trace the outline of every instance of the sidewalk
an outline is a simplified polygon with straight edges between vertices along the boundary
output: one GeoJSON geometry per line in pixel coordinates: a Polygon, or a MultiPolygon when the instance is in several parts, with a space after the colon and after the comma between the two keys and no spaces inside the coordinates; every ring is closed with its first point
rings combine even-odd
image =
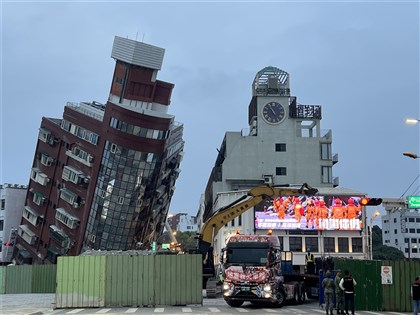
{"type": "Polygon", "coordinates": [[[35,314],[40,315],[44,313],[51,313],[55,305],[55,293],[51,294],[44,294],[6,294],[0,295],[0,315],[24,315],[35,314]]]}

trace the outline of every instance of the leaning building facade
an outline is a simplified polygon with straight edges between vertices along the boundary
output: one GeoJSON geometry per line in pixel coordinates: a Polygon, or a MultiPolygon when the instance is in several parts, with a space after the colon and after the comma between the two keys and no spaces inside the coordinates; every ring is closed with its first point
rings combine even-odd
{"type": "Polygon", "coordinates": [[[104,250],[126,250],[147,247],[162,233],[180,169],[184,146],[183,127],[168,110],[174,85],[157,79],[158,72],[161,68],[165,51],[161,48],[121,37],[115,37],[111,55],[115,62],[109,97],[105,104],[95,102],[67,103],[62,118],[42,118],[22,218],[17,230],[17,239],[14,255],[18,263],[55,263],[58,255],[78,255],[87,249],[104,250]]]}

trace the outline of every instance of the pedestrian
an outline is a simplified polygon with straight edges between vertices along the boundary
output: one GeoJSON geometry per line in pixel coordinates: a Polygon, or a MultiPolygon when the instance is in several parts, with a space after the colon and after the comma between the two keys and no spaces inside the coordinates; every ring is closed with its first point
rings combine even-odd
{"type": "Polygon", "coordinates": [[[411,295],[413,302],[413,315],[418,315],[418,312],[420,308],[420,278],[418,275],[415,279],[415,282],[412,284],[411,289],[411,295]]]}
{"type": "Polygon", "coordinates": [[[336,270],[336,275],[334,281],[335,286],[336,302],[336,306],[337,314],[344,314],[344,292],[341,290],[339,285],[342,278],[342,275],[341,270],[336,270]]]}
{"type": "Polygon", "coordinates": [[[325,277],[322,282],[322,287],[324,290],[324,299],[325,303],[326,315],[333,315],[333,309],[334,305],[333,303],[334,285],[335,287],[334,280],[330,278],[331,274],[331,271],[327,271],[325,275],[325,277]]]}
{"type": "Polygon", "coordinates": [[[352,314],[353,315],[355,314],[354,295],[354,288],[357,284],[353,277],[351,276],[349,271],[347,270],[346,269],[344,278],[342,278],[339,285],[340,287],[344,292],[344,302],[345,314],[349,314],[348,310],[350,305],[350,309],[352,314]]]}
{"type": "Polygon", "coordinates": [[[309,274],[315,274],[315,267],[314,256],[311,252],[311,248],[309,247],[307,247],[307,252],[305,256],[306,272],[309,274]]]}

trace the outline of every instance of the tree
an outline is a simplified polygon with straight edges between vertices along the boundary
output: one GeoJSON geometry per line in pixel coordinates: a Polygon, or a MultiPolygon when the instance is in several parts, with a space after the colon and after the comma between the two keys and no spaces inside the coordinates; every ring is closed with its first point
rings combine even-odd
{"type": "Polygon", "coordinates": [[[196,232],[189,232],[191,231],[183,232],[177,231],[176,237],[179,243],[181,243],[181,246],[184,251],[186,251],[192,249],[196,249],[197,247],[197,240],[195,239],[196,235],[196,232]]]}
{"type": "Polygon", "coordinates": [[[382,234],[382,230],[379,226],[375,225],[372,229],[372,249],[373,259],[382,260],[404,260],[405,258],[404,253],[396,248],[389,246],[383,244],[382,234]]]}

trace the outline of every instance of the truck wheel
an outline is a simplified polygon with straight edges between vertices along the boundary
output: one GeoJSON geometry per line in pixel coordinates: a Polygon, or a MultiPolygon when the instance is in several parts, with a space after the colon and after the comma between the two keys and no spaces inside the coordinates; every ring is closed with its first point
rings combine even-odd
{"type": "Polygon", "coordinates": [[[277,293],[277,303],[279,307],[280,305],[280,307],[284,305],[286,300],[286,295],[283,288],[279,288],[278,292],[277,293]]]}
{"type": "Polygon", "coordinates": [[[243,301],[231,300],[225,299],[225,301],[229,306],[234,307],[239,307],[244,303],[243,301]]]}

